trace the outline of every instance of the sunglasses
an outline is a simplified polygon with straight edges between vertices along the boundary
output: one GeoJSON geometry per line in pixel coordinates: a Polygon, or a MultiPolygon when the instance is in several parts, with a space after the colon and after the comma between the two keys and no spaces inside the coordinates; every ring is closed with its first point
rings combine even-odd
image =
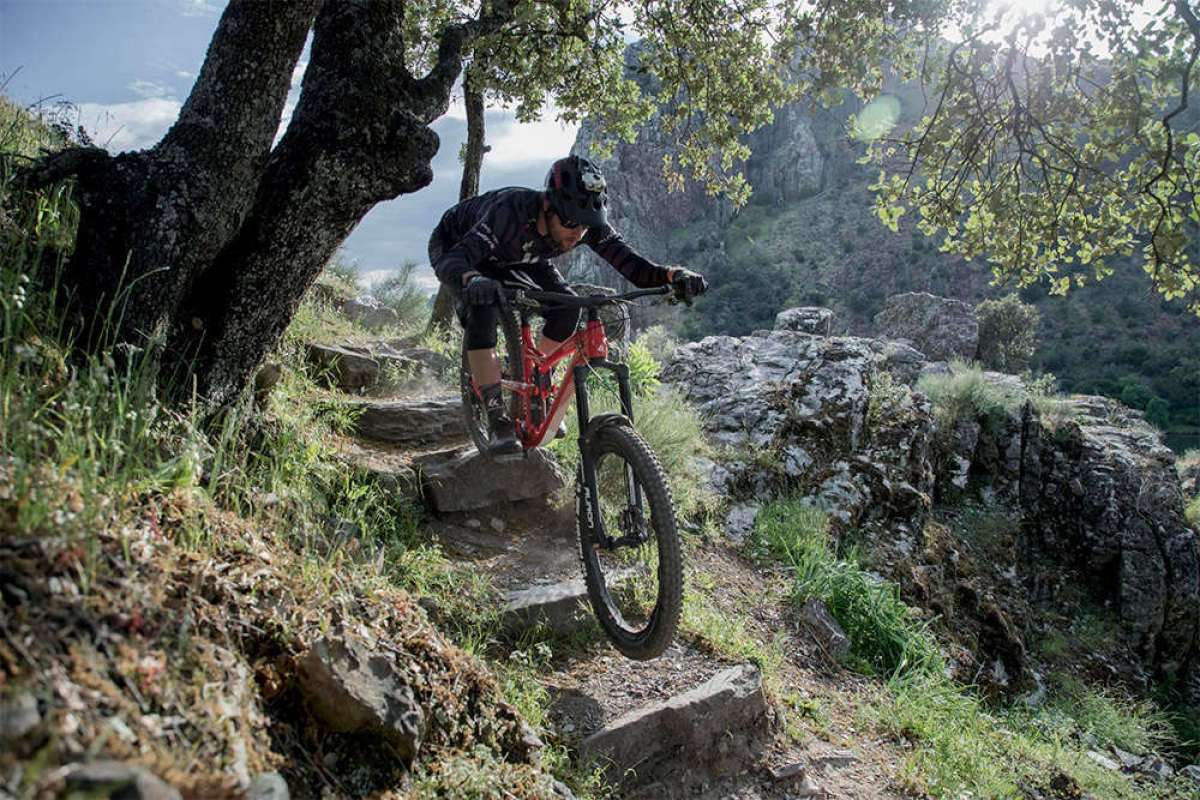
{"type": "Polygon", "coordinates": [[[568,230],[575,230],[583,226],[582,223],[569,220],[564,218],[555,212],[555,215],[559,222],[560,226],[568,230]]]}

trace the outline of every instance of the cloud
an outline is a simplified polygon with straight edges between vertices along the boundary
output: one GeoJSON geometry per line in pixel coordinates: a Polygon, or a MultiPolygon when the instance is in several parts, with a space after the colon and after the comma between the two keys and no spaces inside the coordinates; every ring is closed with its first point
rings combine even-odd
{"type": "Polygon", "coordinates": [[[197,77],[197,73],[190,71],[181,69],[177,69],[175,72],[175,76],[182,79],[188,80],[192,80],[197,77]]]}
{"type": "Polygon", "coordinates": [[[180,12],[183,16],[189,17],[206,16],[215,16],[221,14],[221,9],[220,5],[212,0],[179,0],[180,12]]]}
{"type": "Polygon", "coordinates": [[[528,166],[534,163],[548,163],[569,153],[575,141],[579,125],[565,125],[553,119],[548,119],[526,124],[518,124],[512,114],[505,112],[497,129],[491,119],[487,121],[495,133],[490,128],[487,138],[492,149],[485,158],[485,165],[507,170],[528,166]]]}
{"type": "Polygon", "coordinates": [[[140,79],[136,79],[127,86],[133,92],[143,98],[162,98],[169,97],[171,93],[167,87],[159,83],[140,79]]]}
{"type": "Polygon", "coordinates": [[[124,151],[145,149],[158,142],[178,117],[182,105],[178,100],[159,97],[124,103],[108,104],[83,103],[79,105],[79,116],[80,122],[96,143],[115,153],[124,151]]]}

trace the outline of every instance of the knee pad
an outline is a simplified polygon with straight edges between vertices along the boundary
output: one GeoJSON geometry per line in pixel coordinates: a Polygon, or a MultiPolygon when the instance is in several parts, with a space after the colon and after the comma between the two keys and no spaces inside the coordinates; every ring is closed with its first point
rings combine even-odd
{"type": "Polygon", "coordinates": [[[463,304],[459,316],[464,328],[464,337],[468,351],[494,348],[497,343],[497,334],[496,330],[499,316],[497,307],[493,305],[473,305],[463,304]]]}

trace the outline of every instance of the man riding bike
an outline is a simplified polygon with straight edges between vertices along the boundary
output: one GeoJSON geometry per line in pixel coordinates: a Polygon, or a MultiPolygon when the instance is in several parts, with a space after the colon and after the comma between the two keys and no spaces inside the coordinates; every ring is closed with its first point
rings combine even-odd
{"type": "MultiPolygon", "coordinates": [[[[487,409],[490,439],[488,450],[496,455],[521,451],[501,393],[501,367],[495,352],[501,288],[522,288],[537,291],[572,293],[563,277],[548,259],[564,254],[583,241],[634,285],[643,289],[671,284],[680,298],[689,299],[706,291],[707,282],[702,275],[683,268],[660,266],[637,254],[607,222],[606,183],[599,169],[589,160],[574,155],[553,162],[543,191],[513,187],[494,190],[462,202],[446,211],[428,242],[430,262],[439,280],[455,294],[457,314],[464,328],[469,366],[487,409]]],[[[564,309],[548,312],[537,349],[548,354],[575,332],[579,317],[579,309],[564,309]]]]}

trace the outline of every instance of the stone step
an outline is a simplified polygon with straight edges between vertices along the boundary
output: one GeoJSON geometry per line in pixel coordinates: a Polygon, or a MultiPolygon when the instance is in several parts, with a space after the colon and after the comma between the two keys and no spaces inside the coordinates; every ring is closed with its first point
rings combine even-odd
{"type": "Polygon", "coordinates": [[[484,456],[471,445],[452,450],[433,454],[416,460],[426,501],[436,512],[447,513],[478,510],[492,506],[545,497],[563,487],[565,479],[552,454],[543,449],[535,449],[518,455],[496,458],[484,456]]]}
{"type": "Polygon", "coordinates": [[[679,770],[694,772],[703,770],[716,777],[738,773],[756,758],[760,747],[770,735],[773,719],[763,688],[761,674],[757,667],[747,664],[722,671],[700,686],[656,704],[626,714],[584,739],[580,746],[580,760],[597,762],[604,766],[611,779],[620,782],[627,788],[661,782],[663,786],[672,784],[679,770]]]}
{"type": "Polygon", "coordinates": [[[355,432],[362,437],[408,446],[421,447],[464,441],[468,436],[460,400],[456,398],[439,398],[414,401],[381,401],[356,403],[351,406],[362,411],[355,422],[355,432]]]}
{"type": "MultiPolygon", "coordinates": [[[[563,635],[573,633],[591,624],[593,616],[584,578],[577,578],[550,584],[536,585],[507,592],[501,616],[501,624],[507,633],[514,635],[540,624],[546,625],[554,634],[563,635]]],[[[622,569],[606,575],[606,582],[612,592],[622,592],[638,571],[634,569],[622,569]]]]}
{"type": "Polygon", "coordinates": [[[555,634],[568,634],[578,630],[590,622],[591,617],[585,582],[581,579],[574,579],[548,585],[533,586],[507,593],[501,615],[501,625],[508,635],[516,635],[525,630],[541,624],[545,625],[555,634]]]}

